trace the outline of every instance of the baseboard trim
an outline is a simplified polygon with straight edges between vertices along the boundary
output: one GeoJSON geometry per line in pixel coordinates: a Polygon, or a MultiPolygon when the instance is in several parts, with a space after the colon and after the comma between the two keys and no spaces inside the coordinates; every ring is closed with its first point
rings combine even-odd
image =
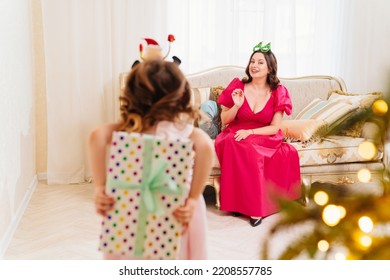
{"type": "Polygon", "coordinates": [[[47,173],[37,173],[38,182],[39,181],[47,180],[47,173]]]}
{"type": "Polygon", "coordinates": [[[29,203],[34,192],[37,187],[38,183],[38,179],[37,175],[35,175],[32,180],[32,181],[28,187],[25,195],[12,220],[5,233],[3,240],[0,240],[0,259],[3,259],[6,251],[21,220],[29,203]]]}

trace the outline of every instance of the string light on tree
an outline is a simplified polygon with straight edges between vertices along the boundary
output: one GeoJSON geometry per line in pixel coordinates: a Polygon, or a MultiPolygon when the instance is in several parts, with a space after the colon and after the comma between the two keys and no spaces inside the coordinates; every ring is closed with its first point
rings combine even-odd
{"type": "Polygon", "coordinates": [[[315,203],[316,203],[321,206],[325,205],[328,202],[329,198],[328,194],[326,192],[322,191],[319,191],[314,194],[314,199],[315,203]]]}
{"type": "Polygon", "coordinates": [[[379,116],[383,116],[387,113],[388,109],[388,107],[387,103],[383,100],[378,100],[374,102],[372,106],[373,113],[379,116]]]}
{"type": "Polygon", "coordinates": [[[342,219],[343,215],[345,216],[345,208],[343,212],[341,209],[340,206],[329,204],[324,209],[322,213],[322,218],[325,223],[327,225],[332,227],[338,224],[341,219],[342,219]]]}
{"type": "Polygon", "coordinates": [[[338,206],[338,207],[340,214],[340,219],[344,218],[346,215],[346,209],[342,206],[338,206]]]}
{"type": "Polygon", "coordinates": [[[362,168],[361,171],[360,169],[357,175],[360,182],[366,183],[370,181],[371,179],[371,172],[370,170],[366,168],[362,168]]]}
{"type": "Polygon", "coordinates": [[[346,260],[346,258],[345,254],[341,253],[342,252],[337,252],[334,257],[336,261],[337,260],[346,260]]]}
{"type": "Polygon", "coordinates": [[[371,142],[367,141],[364,141],[360,143],[358,147],[358,151],[359,155],[365,159],[370,160],[374,158],[374,157],[377,153],[377,149],[375,145],[371,142]]]}
{"type": "Polygon", "coordinates": [[[359,240],[361,245],[364,247],[366,247],[366,248],[371,246],[372,242],[372,238],[370,236],[366,235],[362,235],[360,238],[360,240],[359,240]]]}
{"type": "Polygon", "coordinates": [[[321,240],[317,243],[319,244],[317,245],[319,250],[323,252],[329,251],[328,250],[330,246],[329,243],[325,240],[321,240]]]}
{"type": "Polygon", "coordinates": [[[372,231],[374,225],[372,219],[366,216],[364,216],[360,218],[358,222],[359,226],[359,227],[363,232],[368,233],[372,231]]]}

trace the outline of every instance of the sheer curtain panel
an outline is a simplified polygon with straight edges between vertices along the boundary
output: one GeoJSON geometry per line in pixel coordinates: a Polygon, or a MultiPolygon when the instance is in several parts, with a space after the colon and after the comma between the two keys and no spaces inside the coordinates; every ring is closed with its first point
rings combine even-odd
{"type": "Polygon", "coordinates": [[[386,14],[390,9],[390,1],[381,0],[189,0],[82,0],[42,0],[45,47],[48,118],[48,164],[47,177],[49,183],[75,183],[84,181],[89,174],[86,153],[87,137],[92,128],[102,123],[118,120],[118,77],[120,72],[128,71],[134,61],[139,58],[138,47],[144,37],[156,39],[166,52],[168,34],[174,34],[176,38],[169,56],[176,55],[182,60],[181,69],[188,74],[212,67],[231,64],[245,66],[254,45],[261,41],[272,42],[272,48],[278,59],[279,75],[285,77],[308,75],[336,75],[344,78],[350,91],[361,92],[387,90],[390,55],[388,51],[390,37],[386,35],[390,29],[390,19],[386,14]]]}

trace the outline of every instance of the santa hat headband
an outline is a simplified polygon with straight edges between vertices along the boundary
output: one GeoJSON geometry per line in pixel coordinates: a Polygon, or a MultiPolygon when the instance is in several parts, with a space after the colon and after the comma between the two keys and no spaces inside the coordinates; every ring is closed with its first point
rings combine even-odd
{"type": "Polygon", "coordinates": [[[157,42],[153,39],[149,38],[145,38],[143,39],[147,42],[148,46],[148,47],[157,48],[161,48],[157,42]]]}
{"type": "MultiPolygon", "coordinates": [[[[154,39],[150,38],[143,38],[146,42],[147,43],[145,55],[143,53],[143,46],[144,45],[140,44],[139,47],[140,58],[143,60],[153,57],[155,58],[159,58],[166,59],[169,53],[171,48],[171,43],[176,40],[175,39],[174,35],[170,34],[168,36],[169,47],[167,52],[165,56],[161,53],[162,49],[158,43],[154,39]]],[[[179,59],[175,57],[177,59],[174,61],[180,61],[179,59]]]]}

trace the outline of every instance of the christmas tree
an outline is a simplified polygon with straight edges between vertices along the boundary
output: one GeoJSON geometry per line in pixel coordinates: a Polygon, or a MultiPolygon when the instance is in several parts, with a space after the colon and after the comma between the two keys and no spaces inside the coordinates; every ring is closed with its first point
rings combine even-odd
{"type": "MultiPolygon", "coordinates": [[[[320,259],[338,259],[367,260],[390,259],[390,186],[388,170],[383,170],[382,180],[378,183],[382,191],[380,195],[369,193],[340,195],[336,188],[331,188],[327,185],[317,186],[312,192],[312,201],[306,207],[296,202],[281,201],[282,210],[280,220],[271,228],[268,238],[263,242],[262,259],[269,259],[270,245],[274,237],[283,231],[292,227],[297,227],[305,225],[309,229],[293,240],[277,258],[282,259],[295,259],[299,258],[320,259]]],[[[388,98],[376,100],[370,109],[360,118],[367,118],[376,123],[379,129],[373,130],[370,139],[363,142],[359,147],[359,154],[368,159],[375,155],[378,143],[383,143],[389,123],[388,98]]],[[[371,181],[371,172],[367,169],[361,169],[358,174],[359,179],[362,183],[371,181]]]]}

